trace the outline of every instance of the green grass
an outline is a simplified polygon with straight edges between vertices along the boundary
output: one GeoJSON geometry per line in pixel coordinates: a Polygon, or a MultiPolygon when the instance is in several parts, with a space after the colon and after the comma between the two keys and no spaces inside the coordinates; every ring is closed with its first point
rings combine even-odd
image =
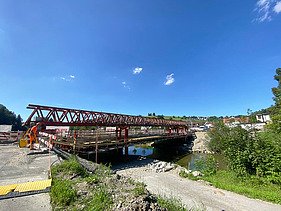
{"type": "Polygon", "coordinates": [[[53,176],[55,177],[60,174],[64,175],[68,174],[68,175],[72,174],[76,174],[82,177],[85,177],[89,175],[85,168],[78,163],[75,157],[72,157],[71,159],[63,161],[63,162],[57,165],[52,166],[52,167],[51,171],[53,176]]]}
{"type": "Polygon", "coordinates": [[[254,177],[237,177],[235,173],[231,172],[232,171],[221,170],[216,173],[216,174],[208,176],[203,177],[203,179],[210,182],[216,187],[227,190],[235,192],[249,197],[263,200],[275,203],[281,204],[281,188],[279,185],[273,184],[269,182],[264,179],[262,179],[252,176],[254,177]]]}
{"type": "Polygon", "coordinates": [[[75,189],[72,188],[72,184],[71,181],[67,180],[57,179],[53,179],[52,182],[52,186],[50,194],[51,199],[52,203],[58,206],[67,206],[71,204],[75,201],[77,197],[77,193],[75,189]]]}
{"type": "Polygon", "coordinates": [[[135,183],[135,188],[133,190],[135,196],[145,195],[144,194],[146,193],[145,184],[140,182],[136,182],[138,183],[135,183]]]}
{"type": "Polygon", "coordinates": [[[182,169],[179,173],[179,177],[180,176],[184,178],[187,178],[192,180],[196,180],[195,181],[200,179],[203,177],[200,176],[196,177],[191,174],[192,173],[189,174],[187,173],[183,170],[182,169]]]}
{"type": "Polygon", "coordinates": [[[160,207],[165,208],[169,211],[185,211],[187,210],[181,202],[180,200],[174,198],[158,197],[157,202],[160,207]]]}
{"type": "Polygon", "coordinates": [[[113,203],[112,197],[111,196],[108,192],[105,187],[100,187],[94,191],[94,193],[85,210],[102,211],[106,210],[110,210],[111,206],[113,203]]]}

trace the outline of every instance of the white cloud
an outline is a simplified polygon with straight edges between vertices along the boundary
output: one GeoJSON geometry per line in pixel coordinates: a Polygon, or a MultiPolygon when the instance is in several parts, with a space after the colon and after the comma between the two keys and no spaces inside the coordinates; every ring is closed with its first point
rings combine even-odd
{"type": "Polygon", "coordinates": [[[133,74],[140,74],[142,72],[143,68],[141,67],[136,67],[135,69],[134,67],[133,74]]]}
{"type": "Polygon", "coordinates": [[[129,90],[131,90],[130,86],[124,81],[122,83],[123,87],[129,90]]]}
{"type": "Polygon", "coordinates": [[[71,75],[67,76],[57,77],[60,79],[67,82],[73,81],[75,78],[75,76],[74,75],[71,75]]]}
{"type": "Polygon", "coordinates": [[[275,10],[273,11],[277,13],[277,14],[281,12],[281,1],[280,1],[275,4],[277,5],[275,5],[273,10],[275,10]]]}
{"type": "Polygon", "coordinates": [[[174,83],[175,79],[174,78],[174,74],[173,73],[171,74],[166,76],[166,81],[163,83],[166,85],[170,85],[174,83]]]}
{"type": "Polygon", "coordinates": [[[260,22],[271,21],[272,19],[272,17],[276,12],[277,14],[281,12],[281,1],[275,0],[258,0],[256,4],[255,11],[257,11],[258,15],[258,17],[254,20],[260,22]]]}

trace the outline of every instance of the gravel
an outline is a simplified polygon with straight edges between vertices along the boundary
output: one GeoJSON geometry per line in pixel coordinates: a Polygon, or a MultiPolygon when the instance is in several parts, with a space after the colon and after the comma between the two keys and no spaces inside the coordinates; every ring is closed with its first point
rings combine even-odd
{"type": "Polygon", "coordinates": [[[281,205],[274,204],[255,199],[251,199],[241,195],[224,190],[219,189],[209,185],[207,182],[201,181],[193,181],[185,178],[181,178],[178,174],[178,170],[176,169],[166,172],[157,172],[151,169],[149,164],[145,165],[141,164],[139,168],[135,165],[132,167],[128,167],[124,169],[117,170],[117,174],[125,176],[144,183],[148,186],[145,187],[153,194],[180,199],[187,208],[199,209],[214,210],[250,210],[248,211],[257,210],[266,210],[268,211],[281,210],[281,205]]]}

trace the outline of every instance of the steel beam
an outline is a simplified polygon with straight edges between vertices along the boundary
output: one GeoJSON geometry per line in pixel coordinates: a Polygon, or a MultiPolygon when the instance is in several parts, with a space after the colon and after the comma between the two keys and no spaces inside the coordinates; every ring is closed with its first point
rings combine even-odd
{"type": "Polygon", "coordinates": [[[26,107],[29,109],[32,109],[32,113],[24,124],[28,126],[33,122],[41,122],[48,126],[114,126],[118,127],[139,126],[157,126],[174,127],[178,128],[180,127],[187,128],[187,122],[183,121],[170,120],[137,116],[128,115],[111,113],[92,111],[64,108],[54,107],[30,104],[26,107]]]}

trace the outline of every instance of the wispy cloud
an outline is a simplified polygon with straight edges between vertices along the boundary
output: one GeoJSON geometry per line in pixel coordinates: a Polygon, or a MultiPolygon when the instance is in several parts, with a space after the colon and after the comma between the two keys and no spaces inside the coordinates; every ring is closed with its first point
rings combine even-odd
{"type": "Polygon", "coordinates": [[[66,82],[70,82],[75,80],[75,76],[73,75],[70,75],[66,76],[54,77],[54,80],[61,80],[66,82]]]}
{"type": "Polygon", "coordinates": [[[129,90],[131,90],[130,86],[124,81],[122,83],[123,87],[129,90]]]}
{"type": "Polygon", "coordinates": [[[163,83],[168,86],[174,83],[175,81],[173,72],[172,74],[166,76],[166,81],[163,83]]]}
{"type": "Polygon", "coordinates": [[[278,1],[274,7],[274,13],[275,11],[278,15],[281,11],[281,1],[279,1],[279,3],[278,1]]]}
{"type": "Polygon", "coordinates": [[[275,0],[258,0],[255,7],[255,11],[257,11],[258,15],[258,17],[254,19],[254,21],[263,22],[270,21],[272,20],[272,16],[276,15],[274,14],[279,14],[281,11],[281,1],[275,0]]]}
{"type": "Polygon", "coordinates": [[[134,67],[133,74],[140,74],[142,72],[143,68],[141,67],[136,67],[135,69],[134,67]]]}

